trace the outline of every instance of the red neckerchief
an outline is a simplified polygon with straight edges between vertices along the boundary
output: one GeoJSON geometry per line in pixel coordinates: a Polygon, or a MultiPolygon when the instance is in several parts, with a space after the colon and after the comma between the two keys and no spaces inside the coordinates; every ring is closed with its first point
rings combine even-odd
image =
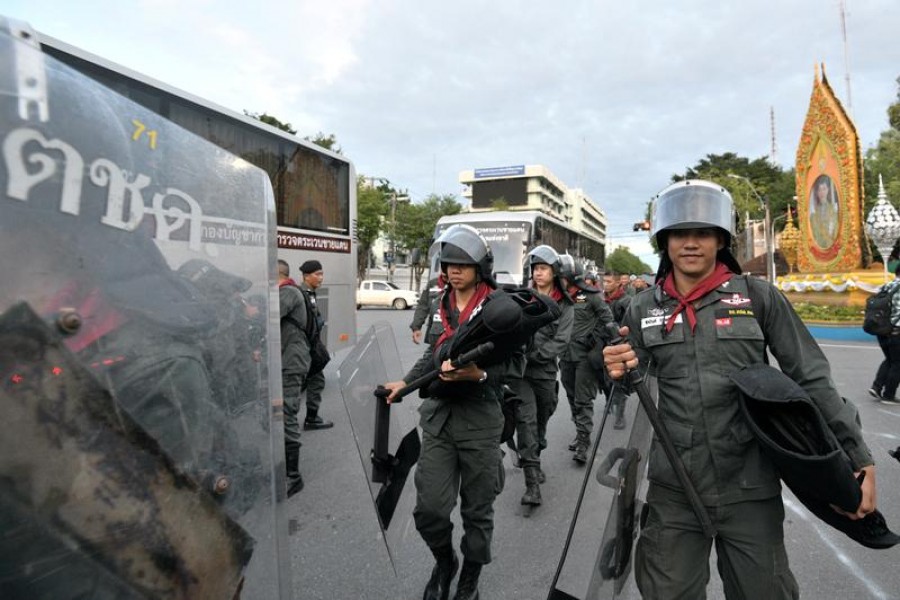
{"type": "MultiPolygon", "coordinates": [[[[563,297],[563,293],[555,283],[551,287],[551,291],[547,295],[557,303],[561,301],[563,297]]],[[[531,288],[537,290],[537,288],[532,284],[531,288]]]]}
{"type": "Polygon", "coordinates": [[[620,286],[617,290],[610,295],[605,298],[607,303],[612,304],[616,300],[621,297],[625,294],[624,288],[620,286]]]}
{"type": "Polygon", "coordinates": [[[717,261],[716,266],[712,273],[690,290],[686,296],[682,296],[676,289],[672,271],[667,275],[663,283],[663,291],[678,301],[679,305],[666,322],[666,331],[669,332],[673,329],[676,317],[683,310],[687,317],[688,322],[693,334],[696,324],[696,317],[692,302],[700,299],[710,292],[729,280],[733,275],[726,265],[717,261]]]}
{"type": "Polygon", "coordinates": [[[291,278],[287,278],[287,279],[280,281],[278,285],[279,288],[289,285],[296,287],[299,287],[295,281],[291,278]]]}
{"type": "MultiPolygon", "coordinates": [[[[467,321],[473,310],[482,303],[487,296],[493,291],[493,288],[481,280],[476,286],[474,293],[459,316],[457,326],[458,327],[467,321]]],[[[449,295],[450,310],[446,310],[445,303],[440,301],[439,308],[439,312],[442,324],[444,330],[434,346],[435,350],[448,338],[452,336],[455,332],[450,323],[449,313],[457,309],[455,294],[451,288],[449,295]]]]}
{"type": "Polygon", "coordinates": [[[570,285],[567,289],[567,292],[570,297],[570,298],[574,300],[575,298],[581,290],[581,289],[574,285],[570,285]]]}

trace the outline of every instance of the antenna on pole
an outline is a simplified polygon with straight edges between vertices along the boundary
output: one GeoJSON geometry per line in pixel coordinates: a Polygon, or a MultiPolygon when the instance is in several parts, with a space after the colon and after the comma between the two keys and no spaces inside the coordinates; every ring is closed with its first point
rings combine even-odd
{"type": "Polygon", "coordinates": [[[581,169],[579,187],[584,190],[585,182],[586,160],[586,138],[584,135],[582,138],[582,144],[581,169]]]}
{"type": "Polygon", "coordinates": [[[849,55],[847,38],[846,15],[846,5],[845,0],[840,0],[840,7],[841,25],[844,51],[845,69],[845,77],[847,96],[847,111],[852,115],[852,101],[851,96],[850,73],[849,55]]]}
{"type": "Polygon", "coordinates": [[[777,153],[777,148],[775,128],[775,118],[774,107],[770,105],[770,126],[771,142],[770,161],[773,165],[776,163],[777,153]]]}

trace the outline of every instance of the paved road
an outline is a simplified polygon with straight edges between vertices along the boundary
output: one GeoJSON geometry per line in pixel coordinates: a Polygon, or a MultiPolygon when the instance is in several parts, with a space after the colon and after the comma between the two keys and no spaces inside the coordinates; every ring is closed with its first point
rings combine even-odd
{"type": "MultiPolygon", "coordinates": [[[[347,352],[333,360],[326,373],[329,379],[322,414],[337,424],[330,430],[304,433],[301,462],[306,488],[288,502],[287,510],[290,521],[290,547],[295,599],[419,599],[433,563],[430,554],[412,526],[408,504],[399,508],[391,529],[402,528],[390,555],[381,536],[352,429],[336,383],[336,372],[347,352]]],[[[544,600],[555,571],[584,471],[572,461],[565,447],[574,433],[564,397],[548,431],[550,447],[543,457],[548,480],[542,488],[545,504],[526,519],[518,502],[524,488],[521,471],[505,459],[506,487],[495,503],[494,561],[483,571],[481,590],[484,600],[544,600]]],[[[800,583],[803,597],[821,599],[870,598],[900,598],[900,550],[872,551],[857,545],[812,518],[786,493],[786,535],[792,568],[800,583]]],[[[821,343],[833,366],[834,380],[844,396],[859,405],[866,437],[878,461],[879,506],[896,529],[900,529],[900,466],[886,454],[900,443],[900,407],[877,404],[865,393],[882,354],[875,343],[834,343],[825,341],[821,343]]],[[[401,376],[423,350],[410,342],[408,325],[413,312],[367,309],[358,312],[358,331],[362,335],[374,322],[394,331],[397,351],[386,368],[401,376]]],[[[723,598],[713,559],[710,598],[723,598]]],[[[418,401],[404,405],[409,419],[418,401]]],[[[456,528],[455,539],[457,546],[461,529],[456,528]]],[[[625,597],[638,597],[626,589],[625,597]]],[[[632,411],[637,400],[628,401],[632,411]]],[[[390,346],[383,353],[394,355],[390,346]]]]}

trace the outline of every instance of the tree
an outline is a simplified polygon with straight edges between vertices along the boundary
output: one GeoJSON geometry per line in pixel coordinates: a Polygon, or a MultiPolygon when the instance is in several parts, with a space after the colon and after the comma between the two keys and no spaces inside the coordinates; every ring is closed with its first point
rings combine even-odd
{"type": "Polygon", "coordinates": [[[417,290],[421,287],[421,277],[425,269],[429,267],[427,259],[429,249],[433,241],[433,235],[438,219],[444,215],[457,214],[462,211],[462,206],[452,194],[440,195],[430,194],[420,204],[406,203],[397,206],[396,220],[404,225],[396,230],[396,243],[409,251],[417,260],[413,261],[413,284],[417,290]]]}
{"type": "MultiPolygon", "coordinates": [[[[728,152],[720,155],[709,154],[694,166],[687,169],[684,175],[673,175],[672,182],[698,178],[714,182],[725,188],[731,193],[740,222],[745,225],[748,216],[752,219],[762,219],[764,215],[764,208],[756,194],[769,200],[772,218],[785,213],[788,205],[793,202],[795,191],[795,173],[793,168],[785,172],[780,166],[772,164],[766,156],[752,160],[728,152]],[[729,177],[730,173],[750,180],[750,186],[746,181],[729,177]]],[[[775,222],[776,231],[783,228],[784,221],[775,222]]]]}
{"type": "Polygon", "coordinates": [[[381,233],[384,221],[383,216],[387,213],[389,206],[385,193],[382,189],[365,185],[365,176],[359,176],[357,180],[357,206],[356,225],[357,239],[359,244],[358,251],[358,276],[360,280],[365,278],[373,245],[381,233]]]}
{"type": "Polygon", "coordinates": [[[607,256],[604,265],[606,271],[616,271],[620,273],[637,274],[650,273],[652,270],[650,266],[644,263],[625,246],[618,246],[611,254],[607,256]]]}
{"type": "Polygon", "coordinates": [[[501,196],[501,197],[490,200],[491,210],[496,211],[505,211],[509,210],[509,203],[505,197],[501,196]]]}
{"type": "Polygon", "coordinates": [[[881,133],[879,140],[876,146],[867,150],[864,164],[865,192],[866,199],[865,206],[866,216],[877,200],[879,181],[879,175],[881,176],[889,199],[896,208],[900,202],[900,78],[897,78],[898,88],[897,99],[888,107],[887,111],[890,127],[881,133]]]}
{"type": "Polygon", "coordinates": [[[289,123],[281,121],[277,118],[264,112],[263,114],[249,112],[244,109],[244,114],[290,134],[295,135],[297,132],[289,123]]]}
{"type": "Polygon", "coordinates": [[[308,136],[304,137],[305,140],[341,155],[342,151],[340,146],[337,142],[336,137],[333,133],[326,136],[323,132],[319,132],[311,138],[308,136]]]}

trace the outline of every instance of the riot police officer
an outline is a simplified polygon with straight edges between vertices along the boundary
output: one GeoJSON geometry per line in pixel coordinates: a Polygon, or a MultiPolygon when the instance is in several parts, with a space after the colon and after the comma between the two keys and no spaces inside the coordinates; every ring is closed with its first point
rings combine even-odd
{"type": "Polygon", "coordinates": [[[504,422],[501,406],[503,383],[510,369],[509,361],[483,368],[474,363],[454,368],[440,351],[456,332],[479,308],[496,286],[492,277],[493,255],[487,243],[475,229],[465,225],[457,225],[447,229],[436,242],[442,275],[447,284],[440,298],[439,313],[444,332],[407,374],[405,380],[384,384],[391,392],[388,402],[409,382],[434,369],[441,370],[439,380],[429,386],[419,409],[423,433],[422,448],[415,475],[417,497],[414,516],[417,529],[434,555],[436,563],[424,592],[425,600],[446,600],[459,562],[453,547],[451,513],[459,495],[464,532],[460,547],[464,560],[455,600],[471,600],[478,597],[478,582],[482,566],[491,561],[490,547],[493,528],[493,503],[503,484],[499,445],[504,422]]]}
{"type": "Polygon", "coordinates": [[[512,384],[520,400],[517,413],[517,447],[527,489],[521,500],[522,505],[540,505],[542,501],[540,487],[545,478],[540,461],[540,453],[547,446],[546,437],[547,424],[558,403],[558,395],[556,381],[559,372],[557,358],[569,342],[574,315],[572,299],[566,293],[560,277],[560,256],[551,246],[541,245],[530,251],[526,257],[532,286],[536,291],[553,299],[562,309],[561,316],[556,320],[542,327],[536,332],[525,357],[525,365],[523,377],[512,384]]]}
{"type": "MultiPolygon", "coordinates": [[[[837,394],[827,360],[785,297],[768,283],[744,275],[729,250],[734,226],[732,197],[724,188],[711,182],[688,179],[665,188],[655,197],[653,231],[661,256],[655,286],[633,297],[621,332],[630,342],[604,349],[605,363],[612,377],[618,378],[641,361],[659,381],[659,413],[718,532],[714,540],[726,598],[797,598],[800,592],[788,565],[782,524],[784,517],[778,474],[763,454],[739,410],[739,391],[728,375],[745,366],[764,362],[767,346],[785,374],[802,386],[821,410],[856,471],[864,472],[861,505],[851,518],[861,518],[875,509],[875,476],[871,453],[863,440],[856,408],[837,394]]],[[[635,576],[644,597],[704,597],[709,576],[708,563],[712,541],[704,533],[656,439],[649,457],[648,517],[637,546],[635,576]]]]}
{"type": "Polygon", "coordinates": [[[601,363],[592,365],[590,357],[599,355],[605,335],[604,326],[612,321],[612,315],[599,290],[586,284],[583,279],[584,269],[582,264],[569,255],[561,255],[561,276],[567,286],[566,291],[574,305],[573,325],[569,342],[561,356],[560,362],[561,380],[567,396],[576,430],[576,437],[568,448],[574,452],[572,459],[581,464],[586,463],[593,425],[593,405],[598,389],[597,371],[601,363]]]}

